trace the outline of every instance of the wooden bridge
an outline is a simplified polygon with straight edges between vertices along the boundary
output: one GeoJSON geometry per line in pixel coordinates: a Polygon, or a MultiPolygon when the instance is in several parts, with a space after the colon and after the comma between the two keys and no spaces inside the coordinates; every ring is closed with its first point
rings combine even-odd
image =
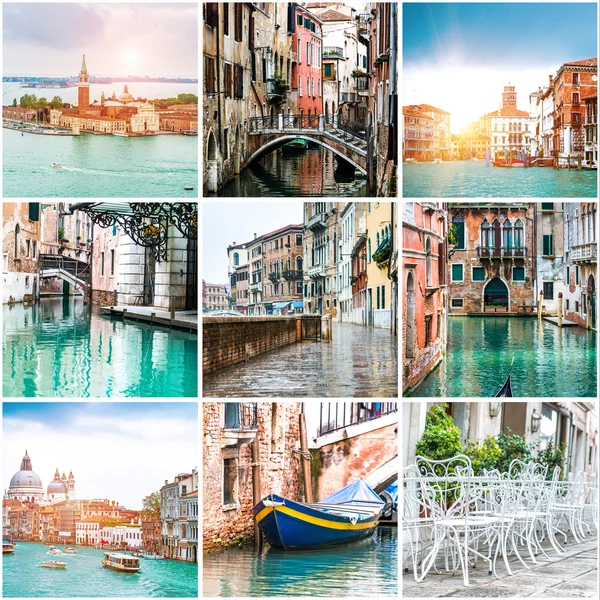
{"type": "Polygon", "coordinates": [[[346,161],[365,175],[369,174],[368,156],[375,157],[369,146],[372,146],[370,128],[353,122],[343,124],[338,122],[337,116],[325,115],[316,115],[312,116],[291,114],[285,115],[281,114],[277,116],[249,118],[249,123],[248,164],[292,140],[299,138],[315,143],[330,150],[338,157],[346,161]]]}
{"type": "Polygon", "coordinates": [[[81,289],[85,297],[89,295],[91,284],[91,264],[61,255],[47,254],[40,254],[41,264],[40,275],[40,279],[49,278],[59,278],[81,289]]]}

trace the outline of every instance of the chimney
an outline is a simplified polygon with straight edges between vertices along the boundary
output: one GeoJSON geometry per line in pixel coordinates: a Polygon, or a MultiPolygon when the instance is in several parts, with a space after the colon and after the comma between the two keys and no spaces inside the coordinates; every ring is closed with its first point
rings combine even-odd
{"type": "Polygon", "coordinates": [[[553,86],[553,76],[551,75],[549,75],[549,87],[552,88],[553,86]]]}
{"type": "Polygon", "coordinates": [[[165,485],[169,484],[168,483],[168,480],[165,480],[165,485]]]}
{"type": "Polygon", "coordinates": [[[257,237],[257,235],[255,232],[254,234],[254,239],[258,238],[257,237]]]}

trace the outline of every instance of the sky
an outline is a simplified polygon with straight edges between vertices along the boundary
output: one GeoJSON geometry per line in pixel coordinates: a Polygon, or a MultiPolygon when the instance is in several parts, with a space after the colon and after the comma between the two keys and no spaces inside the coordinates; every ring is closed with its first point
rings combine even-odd
{"type": "Polygon", "coordinates": [[[203,277],[206,283],[220,284],[229,284],[227,247],[233,243],[240,244],[252,241],[255,232],[258,236],[291,224],[303,224],[303,202],[288,200],[272,202],[221,202],[204,203],[203,208],[203,277]]]}
{"type": "Polygon", "coordinates": [[[166,480],[172,481],[177,474],[188,473],[199,465],[198,438],[198,408],[196,403],[98,403],[61,402],[43,403],[5,402],[2,407],[3,418],[2,471],[3,492],[8,489],[11,477],[19,470],[26,449],[32,462],[32,469],[41,478],[45,493],[49,483],[53,480],[56,468],[68,476],[71,469],[75,479],[76,497],[80,499],[107,498],[131,509],[141,510],[143,497],[161,488],[166,480]]]}
{"type": "Polygon", "coordinates": [[[529,94],[548,83],[549,75],[554,76],[563,63],[597,57],[597,5],[593,3],[408,3],[403,4],[403,104],[429,104],[451,112],[452,133],[457,133],[460,127],[499,107],[504,85],[516,86],[518,109],[529,111],[529,94]]]}
{"type": "Polygon", "coordinates": [[[78,74],[84,53],[90,75],[115,76],[133,75],[154,77],[161,76],[198,78],[198,3],[179,3],[3,3],[3,75],[65,76],[78,74]]]}

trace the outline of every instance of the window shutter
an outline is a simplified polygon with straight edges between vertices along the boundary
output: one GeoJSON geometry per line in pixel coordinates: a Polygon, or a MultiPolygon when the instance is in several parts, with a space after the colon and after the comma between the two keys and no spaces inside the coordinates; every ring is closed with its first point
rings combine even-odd
{"type": "Polygon", "coordinates": [[[39,221],[39,202],[33,202],[29,203],[29,220],[34,221],[39,221]]]}

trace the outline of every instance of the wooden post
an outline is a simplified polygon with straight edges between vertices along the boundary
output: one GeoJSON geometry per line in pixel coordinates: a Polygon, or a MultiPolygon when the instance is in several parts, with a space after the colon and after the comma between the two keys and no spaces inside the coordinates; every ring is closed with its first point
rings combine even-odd
{"type": "Polygon", "coordinates": [[[538,305],[537,309],[538,313],[538,321],[541,321],[542,315],[542,307],[544,294],[542,289],[539,294],[538,305]]]}
{"type": "Polygon", "coordinates": [[[568,158],[568,169],[570,172],[571,168],[571,163],[570,165],[571,160],[571,156],[569,153],[568,158]]]}
{"type": "Polygon", "coordinates": [[[582,167],[582,160],[581,155],[578,155],[577,160],[578,167],[578,171],[581,171],[582,167]]]}
{"type": "MultiPolygon", "coordinates": [[[[261,499],[261,485],[260,462],[260,445],[258,436],[257,434],[252,443],[252,478],[253,500],[253,506],[259,503],[261,499]]],[[[261,531],[255,519],[254,524],[254,534],[255,548],[259,553],[262,548],[262,538],[261,531]]]]}
{"type": "Polygon", "coordinates": [[[306,425],[304,412],[299,415],[299,420],[301,455],[302,466],[305,497],[305,502],[309,503],[313,502],[311,476],[310,465],[310,461],[303,457],[308,451],[308,445],[306,425]]]}
{"type": "Polygon", "coordinates": [[[563,296],[562,292],[559,292],[558,297],[558,327],[562,329],[562,320],[563,300],[563,296]]]}

